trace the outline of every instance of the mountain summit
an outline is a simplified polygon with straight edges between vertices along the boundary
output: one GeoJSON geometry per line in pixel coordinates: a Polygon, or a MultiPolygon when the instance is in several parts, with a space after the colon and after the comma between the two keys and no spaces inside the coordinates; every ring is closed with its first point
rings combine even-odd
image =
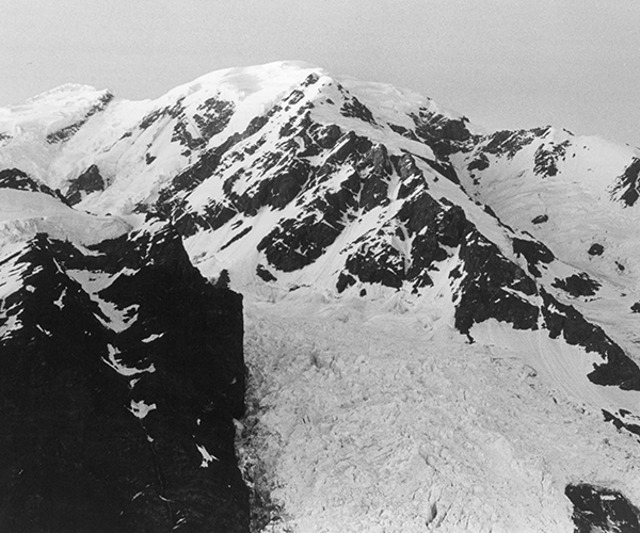
{"type": "Polygon", "coordinates": [[[4,355],[3,417],[10,421],[3,445],[3,501],[0,522],[12,531],[87,531],[152,531],[351,531],[639,531],[640,379],[637,328],[640,317],[640,274],[637,247],[640,152],[555,128],[489,132],[426,97],[387,85],[338,78],[305,63],[282,62],[210,73],[155,100],[131,102],[86,86],[64,86],[0,112],[0,342],[4,355]],[[238,292],[245,296],[244,324],[238,292]],[[54,420],[74,420],[68,429],[54,420]],[[244,354],[249,372],[245,391],[244,354]]]}

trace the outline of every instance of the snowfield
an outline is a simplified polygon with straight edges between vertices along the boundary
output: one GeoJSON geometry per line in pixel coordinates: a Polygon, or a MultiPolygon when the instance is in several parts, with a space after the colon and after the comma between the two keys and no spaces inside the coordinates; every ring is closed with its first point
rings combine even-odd
{"type": "Polygon", "coordinates": [[[632,501],[640,501],[640,462],[637,439],[602,422],[601,412],[569,400],[515,353],[497,353],[494,346],[472,343],[450,327],[447,312],[398,300],[395,311],[381,309],[381,302],[292,296],[276,302],[246,301],[246,354],[251,380],[251,395],[259,400],[259,408],[250,415],[258,418],[254,436],[239,450],[245,463],[261,461],[273,487],[272,497],[282,508],[281,516],[263,529],[264,533],[407,533],[431,531],[488,533],[545,532],[573,532],[572,505],[563,492],[567,483],[586,482],[621,490],[632,501]]]}

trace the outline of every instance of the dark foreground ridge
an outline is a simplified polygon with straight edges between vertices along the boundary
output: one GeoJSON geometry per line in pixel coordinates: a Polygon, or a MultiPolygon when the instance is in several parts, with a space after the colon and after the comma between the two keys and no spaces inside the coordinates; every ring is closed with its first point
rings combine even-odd
{"type": "Polygon", "coordinates": [[[635,533],[640,532],[640,510],[636,507],[617,491],[582,483],[568,485],[565,490],[566,495],[574,505],[574,511],[572,516],[575,526],[575,533],[590,533],[596,531],[606,533],[613,532],[628,533],[635,533]]]}
{"type": "Polygon", "coordinates": [[[21,272],[20,287],[2,302],[7,316],[0,320],[0,327],[13,325],[0,342],[0,421],[0,531],[15,533],[111,533],[220,532],[239,533],[248,531],[248,497],[235,457],[233,419],[243,415],[244,378],[242,298],[228,289],[212,287],[190,263],[177,235],[168,229],[151,227],[113,241],[103,242],[89,251],[40,235],[25,245],[19,253],[0,258],[1,279],[11,279],[11,272],[21,272]],[[99,288],[91,293],[87,279],[99,288]]]}

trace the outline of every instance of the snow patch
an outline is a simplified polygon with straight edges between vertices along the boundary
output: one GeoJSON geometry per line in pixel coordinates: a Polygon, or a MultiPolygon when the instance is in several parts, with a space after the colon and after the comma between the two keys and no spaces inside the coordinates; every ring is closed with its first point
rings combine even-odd
{"type": "Polygon", "coordinates": [[[66,295],[67,290],[68,289],[64,288],[59,298],[53,302],[55,306],[56,306],[60,309],[61,309],[65,306],[63,304],[64,298],[66,295]]]}
{"type": "Polygon", "coordinates": [[[129,411],[133,414],[136,418],[143,419],[153,410],[157,409],[157,405],[155,403],[151,404],[147,404],[143,401],[139,401],[131,400],[129,411]]]}
{"type": "Polygon", "coordinates": [[[149,343],[164,336],[164,333],[159,333],[161,334],[153,334],[141,340],[142,343],[149,343]]]}
{"type": "MultiPolygon", "coordinates": [[[[108,351],[107,359],[102,359],[104,362],[121,375],[129,377],[147,373],[152,373],[157,370],[152,362],[148,367],[144,368],[127,367],[115,357],[122,352],[110,344],[107,345],[108,351]]],[[[131,380],[130,386],[135,385],[134,380],[131,380]]]]}
{"type": "Polygon", "coordinates": [[[198,450],[202,456],[203,460],[200,466],[202,468],[207,468],[211,462],[215,461],[219,461],[219,459],[213,455],[211,455],[203,445],[195,444],[198,450]]]}

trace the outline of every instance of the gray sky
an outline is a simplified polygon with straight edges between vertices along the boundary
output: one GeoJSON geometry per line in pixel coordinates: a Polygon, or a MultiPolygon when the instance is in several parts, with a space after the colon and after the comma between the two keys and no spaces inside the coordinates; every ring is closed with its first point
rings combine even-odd
{"type": "Polygon", "coordinates": [[[67,82],[82,83],[110,89],[118,96],[128,98],[153,98],[175,86],[216,69],[288,59],[305,60],[335,73],[412,88],[488,127],[529,127],[551,124],[582,134],[596,134],[640,147],[640,2],[633,0],[168,0],[0,0],[0,105],[18,103],[35,94],[67,82]]]}

